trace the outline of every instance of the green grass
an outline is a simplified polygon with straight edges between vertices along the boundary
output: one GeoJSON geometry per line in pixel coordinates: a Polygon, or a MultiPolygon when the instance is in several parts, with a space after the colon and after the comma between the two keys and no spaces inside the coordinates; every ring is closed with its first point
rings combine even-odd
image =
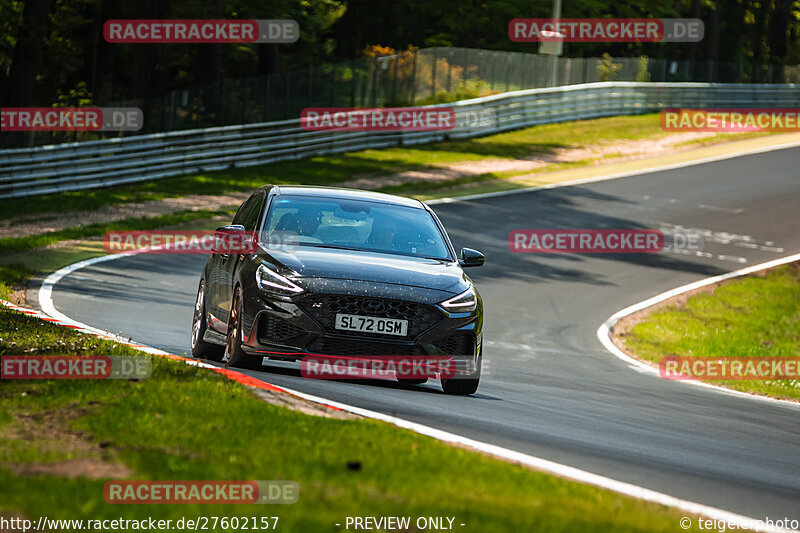
{"type": "MultiPolygon", "coordinates": [[[[279,516],[280,532],[331,531],[348,516],[450,516],[467,525],[463,531],[619,531],[676,531],[680,512],[502,462],[375,421],[319,418],[265,403],[251,395],[247,389],[210,372],[156,356],[151,378],[142,380],[75,381],[4,381],[0,391],[0,499],[6,512],[19,512],[30,518],[171,518],[205,516],[279,516]],[[239,505],[109,505],[102,499],[105,479],[69,478],[51,474],[24,475],[11,473],[25,463],[45,464],[77,459],[92,460],[99,464],[122,463],[130,471],[129,480],[294,480],[300,485],[299,503],[279,506],[239,505]],[[348,461],[362,463],[358,472],[347,468],[348,461]],[[27,442],[13,436],[29,431],[27,442]]],[[[2,309],[0,353],[20,353],[35,347],[42,353],[126,354],[131,350],[2,309]]]]}
{"type": "Polygon", "coordinates": [[[13,263],[0,265],[0,298],[6,299],[14,288],[23,284],[36,272],[22,263],[13,263]]]}
{"type": "MultiPolygon", "coordinates": [[[[764,277],[752,276],[726,282],[716,288],[713,294],[698,294],[690,297],[682,309],[672,306],[652,314],[634,327],[624,338],[626,346],[639,357],[656,363],[666,356],[709,358],[732,357],[797,357],[800,351],[800,264],[795,263],[771,271],[764,277]]],[[[731,380],[713,382],[738,390],[780,398],[800,399],[800,381],[780,380],[731,380]]]]}
{"type": "Polygon", "coordinates": [[[548,154],[562,148],[579,148],[606,142],[660,137],[665,135],[660,128],[657,114],[647,114],[543,125],[480,138],[435,143],[410,147],[399,147],[314,157],[301,160],[280,162],[254,167],[196,174],[109,188],[0,201],[0,219],[8,219],[27,214],[49,214],[72,210],[90,210],[105,205],[151,200],[193,194],[213,194],[248,191],[267,183],[278,184],[335,185],[359,175],[388,175],[407,170],[423,170],[450,163],[491,159],[516,159],[538,154],[548,154]]]}

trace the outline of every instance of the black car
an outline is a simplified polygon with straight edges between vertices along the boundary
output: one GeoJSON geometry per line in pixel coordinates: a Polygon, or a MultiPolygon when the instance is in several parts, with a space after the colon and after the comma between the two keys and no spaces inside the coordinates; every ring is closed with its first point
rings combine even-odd
{"type": "MultiPolygon", "coordinates": [[[[267,186],[258,189],[239,209],[231,224],[216,231],[253,233],[259,241],[254,254],[213,253],[208,260],[199,283],[192,329],[192,355],[244,368],[259,368],[264,357],[293,361],[312,354],[328,356],[450,356],[466,369],[441,380],[445,393],[472,394],[477,390],[481,369],[483,308],[479,293],[461,268],[482,265],[485,257],[474,249],[462,249],[459,260],[440,220],[428,206],[418,200],[377,193],[336,188],[267,186]]],[[[422,384],[427,379],[407,380],[422,384]]]]}

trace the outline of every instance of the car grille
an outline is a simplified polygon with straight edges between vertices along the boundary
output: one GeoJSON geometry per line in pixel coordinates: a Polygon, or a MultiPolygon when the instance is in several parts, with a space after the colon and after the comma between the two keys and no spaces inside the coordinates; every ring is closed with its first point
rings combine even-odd
{"type": "MultiPolygon", "coordinates": [[[[337,313],[390,318],[408,320],[408,330],[405,338],[413,339],[435,326],[443,319],[443,315],[428,305],[410,302],[354,296],[332,295],[317,295],[306,298],[300,303],[300,307],[320,323],[327,332],[341,334],[345,333],[335,329],[335,317],[337,313]]],[[[391,339],[396,340],[403,337],[378,333],[349,332],[345,334],[360,337],[391,339]]]]}
{"type": "Polygon", "coordinates": [[[470,333],[460,333],[438,341],[434,341],[433,345],[445,355],[474,355],[474,336],[470,333]]]}
{"type": "Polygon", "coordinates": [[[315,340],[305,349],[312,353],[326,355],[368,355],[387,356],[396,355],[400,356],[417,355],[425,355],[424,351],[418,347],[409,344],[387,343],[368,340],[349,338],[343,338],[323,337],[315,340]]]}
{"type": "Polygon", "coordinates": [[[277,341],[281,341],[307,333],[303,329],[295,325],[280,318],[265,313],[260,316],[259,320],[258,337],[260,342],[266,344],[277,341]]]}

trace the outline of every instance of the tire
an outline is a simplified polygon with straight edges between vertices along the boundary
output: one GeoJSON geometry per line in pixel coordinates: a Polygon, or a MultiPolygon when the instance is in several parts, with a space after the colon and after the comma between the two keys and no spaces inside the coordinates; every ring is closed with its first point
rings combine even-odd
{"type": "Polygon", "coordinates": [[[191,344],[191,350],[193,357],[206,359],[214,361],[222,361],[224,354],[224,349],[222,346],[204,341],[203,338],[207,330],[205,307],[205,289],[204,280],[200,280],[193,316],[191,344]]]}
{"type": "Polygon", "coordinates": [[[236,287],[232,301],[227,334],[227,340],[225,349],[226,361],[226,366],[250,369],[260,369],[263,358],[248,355],[242,348],[241,341],[242,336],[241,331],[242,295],[240,287],[236,287]]]}
{"type": "Polygon", "coordinates": [[[478,388],[480,380],[480,372],[482,361],[482,349],[478,357],[476,370],[471,375],[475,377],[463,377],[447,379],[441,379],[442,390],[447,394],[458,395],[470,395],[475,393],[478,388]]]}

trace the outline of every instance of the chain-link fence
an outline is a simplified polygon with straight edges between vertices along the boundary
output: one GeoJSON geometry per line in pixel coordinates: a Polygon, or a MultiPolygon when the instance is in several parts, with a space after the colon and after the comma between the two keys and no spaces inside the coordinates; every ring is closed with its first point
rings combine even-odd
{"type": "MultiPolygon", "coordinates": [[[[304,107],[372,107],[418,105],[461,100],[516,90],[580,84],[603,81],[760,83],[800,83],[800,66],[765,65],[703,61],[674,61],[643,57],[621,58],[571,58],[525,53],[460,48],[438,47],[402,52],[389,56],[357,59],[343,63],[327,64],[291,72],[236,80],[225,80],[219,84],[175,90],[162,98],[108,102],[102,107],[138,107],[144,111],[145,123],[139,134],[279,120],[298,117],[304,107]]],[[[110,134],[68,132],[27,134],[23,144],[28,146],[115,136],[110,134]]]]}

